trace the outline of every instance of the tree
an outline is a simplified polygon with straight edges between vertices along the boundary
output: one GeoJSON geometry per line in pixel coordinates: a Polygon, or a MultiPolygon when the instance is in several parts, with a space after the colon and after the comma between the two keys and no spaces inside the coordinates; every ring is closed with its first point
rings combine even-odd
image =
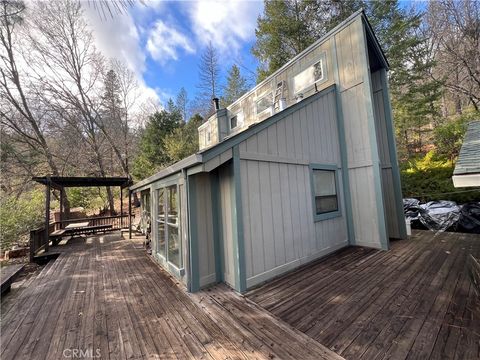
{"type": "Polygon", "coordinates": [[[167,136],[171,134],[179,127],[182,120],[180,113],[175,111],[170,113],[164,109],[150,116],[141,136],[139,144],[139,151],[134,164],[133,175],[138,178],[143,178],[151,175],[163,167],[167,166],[173,161],[165,147],[165,140],[167,136]]]}
{"type": "Polygon", "coordinates": [[[220,68],[217,50],[213,46],[211,42],[209,42],[200,59],[199,70],[199,82],[197,86],[200,91],[198,97],[198,101],[203,113],[209,115],[212,113],[213,109],[212,99],[220,96],[220,68]]]}
{"type": "Polygon", "coordinates": [[[436,60],[438,65],[433,75],[439,81],[445,80],[445,84],[455,104],[455,112],[459,115],[462,111],[462,98],[478,111],[480,106],[480,2],[464,0],[460,1],[446,0],[430,1],[426,15],[426,21],[428,25],[428,34],[434,47],[436,60]]]}
{"type": "Polygon", "coordinates": [[[175,105],[182,115],[183,122],[186,122],[188,118],[188,109],[189,103],[188,94],[184,87],[182,87],[177,95],[175,105]]]}
{"type": "Polygon", "coordinates": [[[259,82],[282,66],[293,57],[302,51],[313,42],[314,39],[309,31],[309,27],[306,21],[306,7],[307,2],[301,2],[296,0],[290,1],[264,0],[264,15],[257,18],[256,43],[252,50],[253,55],[260,61],[261,66],[258,70],[257,78],[259,82]]]}
{"type": "Polygon", "coordinates": [[[227,80],[227,84],[225,88],[223,97],[222,98],[222,102],[226,107],[232,103],[242,96],[248,90],[247,83],[246,79],[241,75],[239,67],[235,64],[233,64],[228,73],[227,80]]]}
{"type": "Polygon", "coordinates": [[[173,163],[195,153],[199,150],[198,137],[198,127],[203,123],[203,118],[198,114],[196,114],[185,123],[173,130],[171,134],[167,135],[165,139],[165,149],[168,156],[173,163]]]}

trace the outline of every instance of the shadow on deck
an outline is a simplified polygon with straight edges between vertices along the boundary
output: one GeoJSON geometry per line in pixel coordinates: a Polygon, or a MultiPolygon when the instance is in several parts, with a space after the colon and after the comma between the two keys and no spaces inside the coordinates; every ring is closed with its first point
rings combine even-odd
{"type": "Polygon", "coordinates": [[[1,356],[3,360],[24,359],[100,358],[107,359],[139,359],[144,358],[183,359],[192,358],[215,359],[274,359],[341,359],[340,357],[307,336],[272,316],[266,311],[224,286],[219,285],[193,295],[187,294],[181,286],[150,259],[138,245],[142,239],[133,242],[122,238],[118,232],[106,235],[75,239],[51,248],[51,252],[59,252],[57,259],[49,262],[39,273],[14,286],[11,293],[2,298],[1,339],[1,356]]]}
{"type": "Polygon", "coordinates": [[[307,266],[277,279],[247,293],[247,297],[282,320],[348,359],[403,359],[408,358],[429,359],[480,359],[480,303],[469,278],[466,267],[468,253],[480,257],[480,236],[471,234],[445,233],[436,236],[428,231],[417,231],[410,239],[393,242],[391,251],[385,252],[360,248],[348,248],[312,265],[307,266]]]}

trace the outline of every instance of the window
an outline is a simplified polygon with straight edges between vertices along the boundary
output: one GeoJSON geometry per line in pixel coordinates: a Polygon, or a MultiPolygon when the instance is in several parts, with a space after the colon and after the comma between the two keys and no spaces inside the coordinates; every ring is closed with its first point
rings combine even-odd
{"type": "Polygon", "coordinates": [[[256,111],[257,115],[271,108],[273,102],[272,97],[272,93],[268,93],[256,101],[256,111]]]}
{"type": "Polygon", "coordinates": [[[293,78],[293,88],[295,95],[303,91],[307,90],[315,84],[320,83],[326,80],[325,71],[324,73],[325,54],[323,54],[321,59],[317,62],[312,65],[298,74],[293,78]]]}
{"type": "Polygon", "coordinates": [[[180,243],[179,234],[179,203],[177,186],[175,185],[167,187],[168,201],[168,216],[167,220],[168,248],[168,261],[178,267],[182,266],[181,265],[180,243]]]}
{"type": "Polygon", "coordinates": [[[233,129],[237,127],[238,125],[238,119],[236,114],[235,116],[231,117],[230,120],[230,129],[233,129]]]}
{"type": "Polygon", "coordinates": [[[243,112],[241,111],[239,112],[230,118],[230,130],[232,130],[243,125],[243,112]]]}
{"type": "Polygon", "coordinates": [[[340,216],[337,187],[337,171],[335,166],[311,166],[312,185],[315,220],[322,220],[338,216],[340,216]]]}
{"type": "Polygon", "coordinates": [[[156,241],[157,247],[156,251],[158,255],[161,255],[162,259],[180,269],[183,264],[181,250],[182,248],[180,234],[180,208],[179,189],[176,184],[167,187],[163,187],[157,190],[157,236],[156,241]]]}
{"type": "Polygon", "coordinates": [[[158,206],[157,211],[157,253],[165,257],[165,236],[166,232],[165,225],[165,193],[164,188],[157,190],[157,202],[158,206]]]}

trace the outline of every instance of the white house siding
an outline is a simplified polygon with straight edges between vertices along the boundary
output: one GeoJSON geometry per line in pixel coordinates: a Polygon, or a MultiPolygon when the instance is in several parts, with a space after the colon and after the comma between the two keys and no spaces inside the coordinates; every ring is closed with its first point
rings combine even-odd
{"type": "Polygon", "coordinates": [[[343,247],[348,243],[342,188],[342,178],[338,179],[339,200],[342,216],[332,219],[314,222],[312,189],[309,164],[325,164],[341,166],[336,113],[335,92],[331,91],[272,125],[247,139],[239,145],[242,201],[247,288],[343,247]]]}
{"type": "Polygon", "coordinates": [[[373,116],[373,106],[370,95],[369,72],[367,64],[366,46],[364,37],[362,20],[359,18],[334,36],[335,43],[337,67],[337,83],[341,101],[347,147],[348,169],[354,229],[354,245],[382,248],[387,241],[385,232],[382,231],[384,224],[383,197],[381,191],[381,186],[377,186],[375,182],[380,175],[380,167],[373,116]]]}

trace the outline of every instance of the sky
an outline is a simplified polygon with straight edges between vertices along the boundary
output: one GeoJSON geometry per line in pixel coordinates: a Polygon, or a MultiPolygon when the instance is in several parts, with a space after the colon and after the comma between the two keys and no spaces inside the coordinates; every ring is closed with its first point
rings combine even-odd
{"type": "Polygon", "coordinates": [[[233,63],[239,65],[244,76],[254,81],[257,63],[250,50],[255,41],[255,30],[257,18],[263,9],[263,1],[178,1],[174,2],[145,0],[129,8],[128,13],[117,14],[112,18],[103,16],[87,2],[84,7],[85,15],[92,28],[97,46],[105,56],[123,61],[136,73],[144,91],[151,96],[156,97],[164,104],[170,98],[175,98],[180,89],[184,86],[192,101],[197,91],[199,59],[207,44],[211,41],[219,55],[222,77],[226,78],[226,72],[233,63]]]}

